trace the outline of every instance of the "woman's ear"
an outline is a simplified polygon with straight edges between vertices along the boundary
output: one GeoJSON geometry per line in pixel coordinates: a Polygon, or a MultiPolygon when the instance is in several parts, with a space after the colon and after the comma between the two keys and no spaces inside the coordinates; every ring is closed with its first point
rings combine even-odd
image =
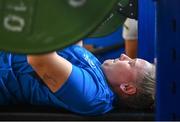
{"type": "Polygon", "coordinates": [[[122,83],[119,87],[120,87],[121,91],[128,95],[134,95],[137,91],[137,89],[134,85],[126,83],[122,83]]]}

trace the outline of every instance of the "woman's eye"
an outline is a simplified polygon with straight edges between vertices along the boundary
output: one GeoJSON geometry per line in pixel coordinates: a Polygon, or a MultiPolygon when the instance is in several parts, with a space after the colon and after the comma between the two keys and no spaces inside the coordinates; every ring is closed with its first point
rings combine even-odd
{"type": "Polygon", "coordinates": [[[128,63],[130,66],[134,66],[135,64],[135,60],[130,60],[132,61],[128,61],[128,63]]]}
{"type": "Polygon", "coordinates": [[[131,65],[131,61],[128,61],[128,64],[131,65]]]}
{"type": "Polygon", "coordinates": [[[115,62],[119,59],[115,59],[114,58],[113,63],[117,63],[115,62]]]}
{"type": "Polygon", "coordinates": [[[115,60],[114,58],[113,63],[116,63],[116,59],[115,60]]]}

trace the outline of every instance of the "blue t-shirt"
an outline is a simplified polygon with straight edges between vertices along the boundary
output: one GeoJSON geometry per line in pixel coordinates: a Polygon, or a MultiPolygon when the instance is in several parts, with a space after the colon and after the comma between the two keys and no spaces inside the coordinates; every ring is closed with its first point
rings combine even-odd
{"type": "Polygon", "coordinates": [[[111,89],[107,83],[106,79],[101,69],[101,64],[94,55],[85,49],[76,45],[74,45],[56,53],[66,59],[72,63],[72,71],[68,79],[63,85],[56,93],[52,93],[32,68],[27,62],[27,57],[24,55],[19,55],[2,52],[0,52],[0,105],[11,104],[24,103],[36,105],[48,105],[58,107],[62,107],[67,109],[73,112],[86,115],[96,115],[105,113],[113,109],[113,103],[115,96],[111,89]]]}

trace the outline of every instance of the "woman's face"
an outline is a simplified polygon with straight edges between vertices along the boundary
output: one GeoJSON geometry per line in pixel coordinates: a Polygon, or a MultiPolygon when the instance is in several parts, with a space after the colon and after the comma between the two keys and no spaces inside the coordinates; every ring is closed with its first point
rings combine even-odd
{"type": "Polygon", "coordinates": [[[139,78],[138,74],[140,74],[137,72],[141,72],[146,65],[147,67],[150,63],[144,60],[140,59],[132,59],[125,55],[126,54],[121,54],[121,56],[119,58],[115,59],[111,59],[104,61],[103,65],[102,63],[102,68],[107,78],[109,83],[113,86],[115,86],[119,85],[123,83],[129,83],[134,84],[137,80],[139,78]]]}

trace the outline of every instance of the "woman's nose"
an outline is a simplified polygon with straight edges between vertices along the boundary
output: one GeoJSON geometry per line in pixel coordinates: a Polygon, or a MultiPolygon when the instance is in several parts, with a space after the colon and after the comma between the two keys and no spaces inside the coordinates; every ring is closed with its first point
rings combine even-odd
{"type": "Polygon", "coordinates": [[[133,60],[131,58],[124,54],[121,54],[120,59],[121,60],[130,60],[128,61],[133,60]]]}

